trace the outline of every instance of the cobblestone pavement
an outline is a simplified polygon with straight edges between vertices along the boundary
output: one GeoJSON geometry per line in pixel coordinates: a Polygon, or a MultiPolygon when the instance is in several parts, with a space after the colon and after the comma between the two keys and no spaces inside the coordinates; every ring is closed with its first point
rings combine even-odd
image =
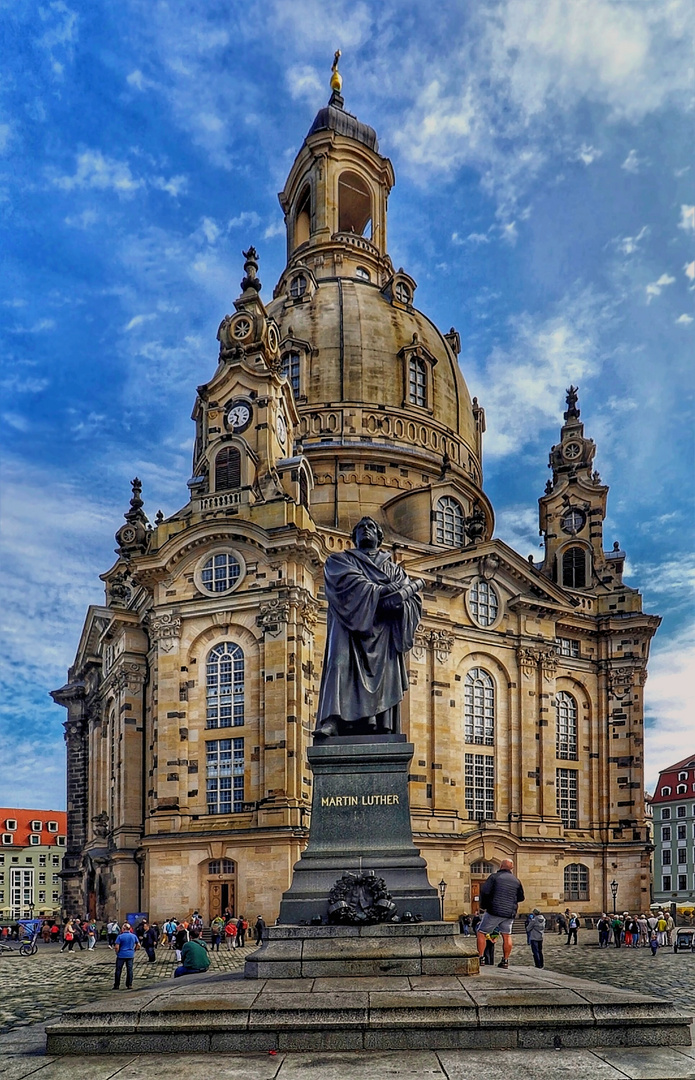
{"type": "MultiPolygon", "coordinates": [[[[629,949],[623,948],[617,949],[612,945],[607,949],[599,949],[595,931],[579,931],[579,945],[566,946],[566,937],[555,934],[546,934],[544,946],[544,960],[547,968],[573,976],[590,979],[639,992],[661,996],[695,1013],[695,953],[674,953],[672,947],[664,947],[653,957],[649,948],[629,949]]],[[[524,937],[516,934],[510,966],[516,963],[528,965],[532,963],[530,948],[526,946],[524,937]]]]}
{"type": "MultiPolygon", "coordinates": [[[[56,1015],[68,1007],[97,1000],[112,990],[116,954],[105,945],[98,945],[91,953],[86,950],[61,953],[59,945],[40,945],[38,954],[32,957],[20,957],[18,952],[0,954],[0,1034],[19,1025],[34,1023],[56,1015]]],[[[142,949],[136,954],[134,968],[134,987],[139,988],[149,982],[158,982],[172,977],[176,964],[174,951],[159,946],[156,952],[157,960],[152,964],[142,949]]],[[[246,948],[211,953],[211,972],[218,973],[240,969],[243,964],[245,954],[254,950],[247,944],[246,948]]],[[[124,985],[125,971],[121,980],[124,985]]]]}

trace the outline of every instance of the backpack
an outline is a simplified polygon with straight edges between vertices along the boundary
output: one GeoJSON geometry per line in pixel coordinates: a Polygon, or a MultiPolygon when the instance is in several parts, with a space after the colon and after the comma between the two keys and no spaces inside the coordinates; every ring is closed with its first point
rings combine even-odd
{"type": "Polygon", "coordinates": [[[237,928],[235,922],[228,922],[225,927],[225,934],[229,937],[235,937],[237,932],[237,928]]]}
{"type": "Polygon", "coordinates": [[[244,919],[242,923],[242,927],[244,931],[248,930],[249,929],[249,925],[248,921],[244,919]]]}

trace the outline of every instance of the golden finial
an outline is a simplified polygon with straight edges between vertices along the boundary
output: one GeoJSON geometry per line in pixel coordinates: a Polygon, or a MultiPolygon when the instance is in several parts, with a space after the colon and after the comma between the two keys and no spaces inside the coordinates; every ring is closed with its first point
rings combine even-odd
{"type": "Polygon", "coordinates": [[[338,65],[341,54],[341,50],[337,49],[334,55],[334,60],[332,66],[332,74],[330,82],[331,89],[336,93],[340,93],[342,89],[342,77],[338,70],[338,65]]]}

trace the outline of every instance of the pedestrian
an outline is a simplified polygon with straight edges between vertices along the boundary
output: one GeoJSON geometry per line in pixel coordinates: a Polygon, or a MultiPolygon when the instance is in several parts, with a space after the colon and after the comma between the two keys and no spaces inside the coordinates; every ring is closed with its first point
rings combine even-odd
{"type": "Polygon", "coordinates": [[[207,947],[200,937],[200,931],[193,926],[190,931],[190,939],[183,946],[182,950],[181,965],[175,969],[174,974],[175,978],[185,975],[204,972],[209,968],[211,962],[207,947]]]}
{"type": "Polygon", "coordinates": [[[579,915],[574,912],[570,914],[568,921],[568,935],[566,944],[569,945],[573,942],[576,946],[578,943],[579,915]]]}
{"type": "Polygon", "coordinates": [[[639,929],[639,943],[640,947],[648,947],[649,943],[649,927],[646,914],[642,913],[639,917],[637,921],[639,929]]]}
{"type": "Polygon", "coordinates": [[[225,926],[224,931],[227,951],[231,951],[236,947],[237,925],[234,920],[230,920],[225,926]]]}
{"type": "Polygon", "coordinates": [[[44,921],[41,928],[41,937],[43,942],[47,944],[51,938],[51,927],[49,922],[44,921]]]}
{"type": "Polygon", "coordinates": [[[133,977],[133,962],[136,951],[141,947],[137,937],[132,931],[131,925],[127,921],[122,924],[121,931],[117,937],[114,946],[116,957],[114,983],[113,990],[119,990],[122,970],[126,966],[126,990],[132,989],[133,977]]]}
{"type": "Polygon", "coordinates": [[[213,951],[219,952],[220,944],[224,930],[224,919],[219,915],[212,920],[211,927],[212,940],[211,943],[213,951]]]}
{"type": "Polygon", "coordinates": [[[150,925],[145,922],[145,932],[143,936],[143,947],[148,957],[148,963],[156,963],[156,957],[155,950],[159,941],[159,928],[156,924],[150,925]]]}
{"type": "Polygon", "coordinates": [[[543,949],[543,942],[546,926],[546,920],[538,908],[534,908],[527,927],[527,934],[530,946],[532,951],[535,967],[541,969],[544,967],[543,949]]]}
{"type": "Polygon", "coordinates": [[[567,924],[567,920],[563,914],[559,913],[557,917],[557,932],[559,936],[567,932],[568,927],[567,924]]]}
{"type": "Polygon", "coordinates": [[[633,943],[632,924],[632,917],[627,913],[625,913],[623,921],[624,927],[624,935],[623,937],[624,943],[627,948],[631,948],[633,943]]]}
{"type": "Polygon", "coordinates": [[[50,938],[51,942],[56,944],[59,942],[60,934],[60,929],[58,925],[54,922],[51,926],[50,931],[50,938]]]}
{"type": "Polygon", "coordinates": [[[658,938],[658,934],[656,930],[650,930],[649,944],[654,958],[657,954],[659,946],[658,938]]]}
{"type": "Polygon", "coordinates": [[[597,923],[597,928],[599,936],[599,948],[608,948],[610,935],[610,921],[606,914],[603,912],[597,923]]]}
{"type": "Polygon", "coordinates": [[[116,920],[112,920],[107,923],[107,939],[109,948],[113,949],[118,935],[121,929],[119,924],[116,920]]]}
{"type": "Polygon", "coordinates": [[[483,959],[485,948],[485,935],[494,929],[498,929],[503,938],[503,957],[497,967],[508,968],[510,955],[512,950],[512,925],[518,910],[518,904],[524,900],[524,891],[520,881],[513,873],[513,862],[505,858],[501,863],[499,871],[489,876],[482,886],[480,892],[480,906],[485,911],[477,930],[477,942],[479,958],[483,959]]]}
{"type": "Polygon", "coordinates": [[[660,911],[658,914],[657,924],[658,946],[665,946],[667,943],[667,921],[664,912],[660,911]]]}
{"type": "Polygon", "coordinates": [[[670,912],[666,916],[666,924],[667,945],[670,946],[673,944],[672,939],[672,934],[675,927],[675,923],[673,918],[670,912]]]}
{"type": "Polygon", "coordinates": [[[634,916],[630,916],[629,929],[632,939],[632,947],[635,949],[639,947],[640,929],[638,921],[634,916]]]}
{"type": "Polygon", "coordinates": [[[255,925],[255,941],[256,945],[261,945],[266,928],[265,921],[259,913],[255,925]]]}
{"type": "Polygon", "coordinates": [[[476,912],[473,916],[471,920],[471,929],[474,934],[476,934],[479,926],[482,919],[480,912],[476,912]]]}
{"type": "Polygon", "coordinates": [[[463,913],[459,918],[459,922],[461,931],[464,936],[470,936],[471,928],[471,918],[467,913],[463,913]]]}
{"type": "Polygon", "coordinates": [[[533,914],[530,912],[525,916],[524,927],[525,931],[527,940],[527,945],[531,944],[530,943],[529,928],[531,922],[533,918],[533,914]]]}
{"type": "Polygon", "coordinates": [[[88,947],[88,951],[94,950],[96,943],[97,927],[94,921],[90,920],[87,924],[87,930],[86,928],[88,947]]]}
{"type": "Polygon", "coordinates": [[[248,928],[248,923],[244,916],[240,915],[237,921],[237,938],[236,936],[237,947],[245,947],[245,935],[248,928]]]}
{"type": "Polygon", "coordinates": [[[74,947],[74,929],[72,921],[68,920],[64,925],[63,934],[63,944],[60,951],[63,952],[67,949],[68,952],[72,952],[74,947]]]}
{"type": "Polygon", "coordinates": [[[81,923],[79,919],[73,921],[73,927],[74,943],[79,946],[80,951],[83,951],[83,943],[84,937],[81,923]]]}
{"type": "Polygon", "coordinates": [[[176,960],[180,965],[182,958],[182,950],[184,945],[189,939],[189,934],[184,922],[178,924],[174,940],[176,953],[176,960]]]}
{"type": "Polygon", "coordinates": [[[198,930],[202,932],[203,926],[203,920],[197,908],[193,913],[190,919],[190,928],[198,930]]]}

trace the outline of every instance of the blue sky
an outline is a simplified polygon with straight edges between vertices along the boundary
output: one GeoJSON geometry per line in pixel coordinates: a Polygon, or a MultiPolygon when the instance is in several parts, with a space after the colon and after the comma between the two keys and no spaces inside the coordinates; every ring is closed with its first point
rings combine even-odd
{"type": "Polygon", "coordinates": [[[333,50],[341,47],[346,107],[377,128],[382,152],[392,158],[398,179],[389,206],[389,252],[418,282],[417,304],[446,331],[453,324],[462,336],[461,366],[470,389],[487,409],[485,485],[497,512],[497,534],[522,553],[539,555],[537,504],[548,474],[547,455],[562,422],[565,386],[578,383],[585,431],[598,442],[596,465],[611,489],[605,542],[620,541],[628,556],[628,582],[644,591],[645,610],[663,615],[647,681],[647,779],[693,747],[692,705],[695,659],[693,520],[693,344],[695,332],[695,171],[692,155],[694,22],[690,0],[512,0],[461,2],[266,0],[260,5],[223,1],[0,0],[0,228],[2,544],[0,575],[2,746],[0,785],[5,805],[55,808],[64,805],[63,712],[47,693],[62,684],[75,651],[87,604],[103,600],[98,575],[109,567],[133,475],[142,478],[147,512],[172,512],[187,500],[195,390],[216,368],[216,328],[238,292],[244,246],[256,244],[267,299],[284,263],[284,232],[277,194],[316,112],[326,102],[333,50]]]}

